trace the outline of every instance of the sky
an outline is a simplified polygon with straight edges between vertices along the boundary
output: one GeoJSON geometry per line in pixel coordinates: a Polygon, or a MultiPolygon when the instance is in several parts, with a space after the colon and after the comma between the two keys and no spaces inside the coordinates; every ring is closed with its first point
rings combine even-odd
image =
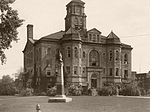
{"type": "MultiPolygon", "coordinates": [[[[87,30],[95,28],[102,32],[103,35],[107,36],[112,30],[116,35],[120,37],[122,43],[130,44],[133,48],[132,53],[132,71],[136,71],[139,73],[147,73],[150,69],[150,0],[83,0],[85,3],[85,12],[87,16],[87,30]]],[[[65,23],[64,19],[66,15],[66,4],[72,0],[17,0],[12,4],[13,9],[19,10],[18,11],[20,18],[25,20],[23,25],[18,29],[19,33],[18,36],[20,40],[17,43],[15,42],[12,43],[12,48],[6,51],[7,60],[6,64],[0,66],[0,77],[3,75],[9,75],[14,76],[11,74],[17,73],[23,66],[23,54],[22,52],[25,46],[27,39],[26,28],[27,24],[34,24],[34,39],[38,39],[49,34],[60,31],[65,29],[65,23]]]]}

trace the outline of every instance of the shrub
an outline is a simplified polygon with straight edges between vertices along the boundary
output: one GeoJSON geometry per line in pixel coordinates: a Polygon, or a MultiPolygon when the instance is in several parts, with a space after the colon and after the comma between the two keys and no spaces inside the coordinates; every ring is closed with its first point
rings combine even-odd
{"type": "Polygon", "coordinates": [[[149,95],[150,97],[150,89],[149,90],[148,89],[146,93],[148,97],[149,95]]]}
{"type": "Polygon", "coordinates": [[[20,93],[20,96],[32,96],[33,94],[32,93],[32,89],[30,88],[25,88],[27,89],[22,89],[20,93]]]}
{"type": "Polygon", "coordinates": [[[120,93],[120,95],[129,96],[140,96],[141,94],[141,92],[139,88],[136,84],[132,83],[127,83],[129,84],[122,84],[120,91],[119,95],[120,93]]]}
{"type": "Polygon", "coordinates": [[[17,92],[17,90],[15,86],[14,80],[8,75],[5,76],[5,74],[2,78],[1,80],[0,78],[0,95],[15,95],[17,92]]]}
{"type": "Polygon", "coordinates": [[[57,91],[57,89],[55,85],[54,87],[48,88],[47,92],[47,96],[55,96],[57,91]]]}
{"type": "Polygon", "coordinates": [[[41,91],[40,96],[46,96],[48,94],[46,92],[42,92],[41,91]]]}
{"type": "Polygon", "coordinates": [[[117,86],[115,84],[111,83],[107,83],[109,82],[103,84],[105,85],[100,89],[98,90],[98,94],[101,96],[109,96],[116,95],[117,91],[116,93],[116,88],[117,86]]]}
{"type": "Polygon", "coordinates": [[[77,96],[82,95],[82,92],[83,90],[81,85],[73,85],[73,84],[69,86],[68,89],[68,95],[77,96]]]}

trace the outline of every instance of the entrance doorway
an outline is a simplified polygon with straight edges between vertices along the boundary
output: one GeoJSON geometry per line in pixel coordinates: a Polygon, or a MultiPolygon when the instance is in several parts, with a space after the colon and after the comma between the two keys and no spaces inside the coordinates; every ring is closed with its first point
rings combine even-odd
{"type": "Polygon", "coordinates": [[[97,74],[95,73],[93,73],[91,77],[91,88],[97,88],[97,74]]]}
{"type": "Polygon", "coordinates": [[[91,87],[93,88],[97,88],[97,79],[91,79],[91,87]]]}

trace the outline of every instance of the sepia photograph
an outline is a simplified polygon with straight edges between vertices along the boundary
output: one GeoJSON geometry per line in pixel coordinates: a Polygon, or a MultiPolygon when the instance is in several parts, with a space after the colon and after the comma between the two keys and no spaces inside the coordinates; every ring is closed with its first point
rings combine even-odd
{"type": "Polygon", "coordinates": [[[127,0],[47,0],[0,0],[0,112],[150,112],[150,28],[150,0],[135,0],[133,1],[127,0]]]}

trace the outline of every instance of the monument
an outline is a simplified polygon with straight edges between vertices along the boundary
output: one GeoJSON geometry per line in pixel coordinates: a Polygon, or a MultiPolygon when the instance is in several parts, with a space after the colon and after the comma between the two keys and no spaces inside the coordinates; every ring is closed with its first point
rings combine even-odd
{"type": "Polygon", "coordinates": [[[59,50],[59,66],[60,64],[59,68],[60,72],[59,71],[60,75],[59,73],[60,77],[60,79],[58,84],[57,85],[57,95],[54,97],[50,97],[48,101],[49,103],[54,102],[71,102],[72,100],[72,98],[66,97],[64,89],[64,81],[63,66],[63,61],[61,52],[59,50]]]}

